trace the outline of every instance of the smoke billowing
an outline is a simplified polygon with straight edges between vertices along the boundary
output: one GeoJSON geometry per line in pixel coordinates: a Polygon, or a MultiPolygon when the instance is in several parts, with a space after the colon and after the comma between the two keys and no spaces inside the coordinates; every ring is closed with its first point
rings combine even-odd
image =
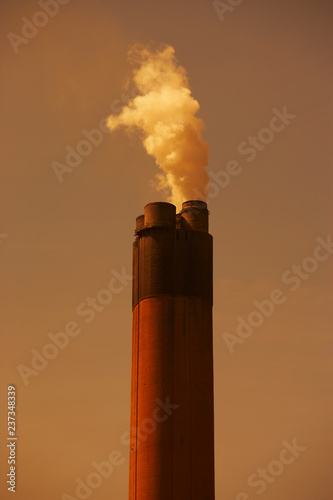
{"type": "Polygon", "coordinates": [[[158,190],[164,192],[168,200],[179,207],[183,201],[193,199],[204,199],[205,188],[208,181],[208,175],[205,169],[208,163],[208,144],[202,140],[203,121],[195,116],[199,109],[199,104],[192,96],[189,88],[186,70],[177,64],[174,48],[170,45],[154,50],[149,46],[135,45],[129,52],[129,60],[134,65],[133,79],[138,91],[138,95],[129,101],[118,115],[109,115],[107,124],[111,131],[122,126],[129,130],[134,127],[137,131],[148,154],[154,157],[161,171],[157,176],[155,185],[158,190]]]}

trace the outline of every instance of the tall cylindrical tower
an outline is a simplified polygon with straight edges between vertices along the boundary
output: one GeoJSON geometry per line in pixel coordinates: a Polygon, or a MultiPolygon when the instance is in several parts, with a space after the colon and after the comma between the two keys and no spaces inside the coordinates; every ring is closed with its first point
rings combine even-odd
{"type": "Polygon", "coordinates": [[[136,237],[133,248],[133,325],[131,413],[130,476],[130,500],[214,500],[214,422],[213,389],[212,302],[212,237],[208,232],[208,212],[206,203],[199,201],[184,202],[182,210],[177,216],[175,206],[168,203],[151,203],[146,206],[144,215],[137,218],[136,237]]]}

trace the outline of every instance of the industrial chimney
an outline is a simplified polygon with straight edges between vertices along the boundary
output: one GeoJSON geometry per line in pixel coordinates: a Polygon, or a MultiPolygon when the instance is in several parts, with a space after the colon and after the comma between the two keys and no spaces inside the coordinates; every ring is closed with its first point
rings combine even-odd
{"type": "Polygon", "coordinates": [[[214,417],[213,392],[212,300],[212,237],[208,232],[208,212],[206,203],[201,201],[188,201],[183,203],[181,212],[176,215],[176,206],[161,202],[147,204],[144,215],[137,217],[136,237],[133,247],[133,334],[132,357],[130,473],[129,500],[214,500],[214,417]]]}

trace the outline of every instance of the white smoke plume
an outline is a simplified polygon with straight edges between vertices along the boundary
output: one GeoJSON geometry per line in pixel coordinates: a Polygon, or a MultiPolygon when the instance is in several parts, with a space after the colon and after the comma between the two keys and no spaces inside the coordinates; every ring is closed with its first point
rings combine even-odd
{"type": "Polygon", "coordinates": [[[149,45],[136,45],[129,50],[129,60],[134,65],[133,79],[138,91],[138,95],[129,101],[118,115],[109,115],[107,125],[112,131],[122,126],[128,131],[134,127],[138,131],[144,147],[149,155],[153,156],[162,173],[157,174],[157,190],[166,192],[168,200],[179,208],[184,200],[201,199],[205,202],[204,195],[208,181],[208,175],[205,168],[208,163],[208,144],[202,140],[203,121],[195,116],[199,109],[199,103],[192,97],[188,82],[186,71],[183,67],[177,64],[174,47],[167,45],[154,49],[149,45]]]}

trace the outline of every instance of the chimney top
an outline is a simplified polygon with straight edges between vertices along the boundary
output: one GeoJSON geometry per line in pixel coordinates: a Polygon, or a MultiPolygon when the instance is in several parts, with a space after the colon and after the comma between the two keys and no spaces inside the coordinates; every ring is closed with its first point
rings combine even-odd
{"type": "Polygon", "coordinates": [[[209,213],[206,202],[199,200],[188,200],[182,204],[182,209],[179,214],[176,215],[176,208],[173,204],[165,202],[151,202],[144,207],[144,215],[141,215],[136,218],[136,234],[142,230],[151,228],[152,227],[172,227],[177,229],[181,229],[208,232],[208,219],[209,213]]]}
{"type": "Polygon", "coordinates": [[[206,202],[199,200],[191,200],[183,203],[182,205],[182,209],[180,213],[181,221],[181,225],[184,229],[189,230],[194,230],[199,231],[208,232],[209,228],[209,223],[208,219],[209,213],[206,202]]]}

